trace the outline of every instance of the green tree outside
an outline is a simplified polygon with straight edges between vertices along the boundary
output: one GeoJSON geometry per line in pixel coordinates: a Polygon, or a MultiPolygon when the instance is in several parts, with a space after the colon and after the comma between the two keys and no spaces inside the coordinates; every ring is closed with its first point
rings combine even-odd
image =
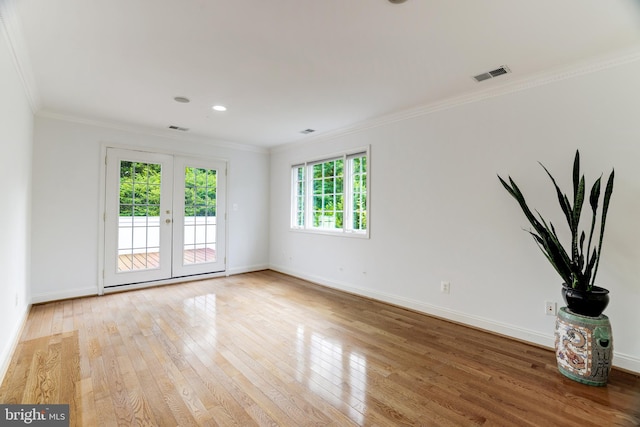
{"type": "MultiPolygon", "coordinates": [[[[120,216],[160,216],[161,164],[122,161],[120,169],[120,216]]],[[[204,216],[215,217],[217,202],[216,198],[217,182],[217,171],[198,168],[186,167],[185,172],[185,216],[204,216]]]]}

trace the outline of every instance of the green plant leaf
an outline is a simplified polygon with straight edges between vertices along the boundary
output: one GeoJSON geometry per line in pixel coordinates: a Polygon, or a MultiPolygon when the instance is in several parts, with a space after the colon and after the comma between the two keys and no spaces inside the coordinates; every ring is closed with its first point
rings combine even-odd
{"type": "Polygon", "coordinates": [[[562,192],[555,179],[544,165],[540,163],[543,168],[553,183],[559,204],[571,232],[571,245],[569,253],[565,249],[558,237],[555,227],[551,222],[547,223],[538,211],[532,211],[527,204],[525,198],[513,179],[509,175],[509,184],[499,176],[498,177],[503,186],[518,203],[531,226],[532,230],[527,230],[552,266],[566,283],[576,289],[590,290],[593,286],[601,257],[602,243],[608,211],[614,183],[614,170],[610,174],[605,190],[599,236],[598,247],[592,247],[592,243],[595,238],[595,228],[597,220],[597,213],[602,183],[600,176],[593,185],[589,195],[589,203],[591,207],[592,217],[589,231],[587,247],[584,246],[587,239],[586,231],[579,231],[580,219],[585,199],[585,176],[580,174],[580,156],[577,149],[572,169],[573,187],[573,207],[566,194],[562,192]]]}
{"type": "Polygon", "coordinates": [[[576,150],[576,153],[574,158],[573,171],[573,184],[574,198],[575,200],[575,196],[578,192],[578,191],[580,176],[580,159],[579,150],[576,150]]]}
{"type": "Polygon", "coordinates": [[[585,232],[583,231],[580,236],[579,251],[580,255],[578,260],[579,268],[582,269],[584,265],[584,251],[583,253],[584,247],[584,243],[586,236],[585,232]]]}
{"type": "MultiPolygon", "coordinates": [[[[597,218],[597,209],[600,196],[601,186],[601,181],[602,175],[596,181],[592,187],[590,194],[590,205],[592,209],[592,217],[586,254],[587,252],[587,257],[591,250],[592,241],[595,229],[596,222],[597,218]]],[[[588,270],[589,276],[591,275],[591,270],[588,270]]]]}
{"type": "Polygon", "coordinates": [[[572,238],[572,256],[575,262],[579,259],[578,246],[578,230],[581,213],[584,200],[585,192],[585,180],[583,175],[579,181],[578,187],[577,191],[574,196],[574,205],[572,217],[572,224],[571,228],[572,238]]]}
{"type": "Polygon", "coordinates": [[[519,204],[525,215],[531,224],[536,230],[541,226],[529,208],[520,190],[516,184],[509,175],[509,180],[511,185],[507,184],[500,176],[498,176],[499,180],[505,188],[519,204]]]}
{"type": "Polygon", "coordinates": [[[572,212],[573,210],[571,206],[567,196],[563,194],[561,190],[557,184],[555,179],[548,170],[543,164],[539,162],[539,163],[545,171],[551,180],[555,188],[557,196],[561,209],[564,214],[568,224],[570,228],[574,228],[572,223],[573,217],[572,212]]]}
{"type": "Polygon", "coordinates": [[[602,246],[605,227],[609,206],[611,196],[613,191],[615,170],[612,171],[608,179],[605,191],[603,203],[603,210],[601,220],[601,225],[599,239],[599,243],[598,247],[596,260],[591,280],[589,283],[589,289],[593,287],[598,268],[601,255],[602,246]]]}

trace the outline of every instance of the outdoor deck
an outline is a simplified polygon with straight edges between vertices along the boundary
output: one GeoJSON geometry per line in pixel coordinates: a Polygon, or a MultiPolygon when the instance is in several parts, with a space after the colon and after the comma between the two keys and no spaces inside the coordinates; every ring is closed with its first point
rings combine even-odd
{"type": "MultiPolygon", "coordinates": [[[[150,253],[145,253],[122,255],[118,257],[118,272],[158,268],[160,264],[159,252],[148,252],[150,253]]],[[[201,248],[203,249],[187,250],[184,251],[184,264],[195,264],[207,262],[211,262],[216,260],[216,251],[209,248],[201,248]]]]}

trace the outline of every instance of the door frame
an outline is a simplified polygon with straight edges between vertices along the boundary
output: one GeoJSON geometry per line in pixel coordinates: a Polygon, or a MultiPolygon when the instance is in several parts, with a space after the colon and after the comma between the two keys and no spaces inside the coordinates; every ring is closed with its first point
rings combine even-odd
{"type": "MultiPolygon", "coordinates": [[[[111,148],[106,151],[109,158],[106,175],[107,183],[105,198],[106,203],[104,219],[105,225],[105,287],[119,286],[134,283],[142,283],[151,282],[173,277],[172,272],[172,255],[173,213],[173,189],[174,157],[169,155],[111,148]],[[119,235],[122,231],[119,222],[122,218],[119,213],[121,174],[121,165],[123,161],[147,164],[156,164],[161,165],[161,180],[158,213],[158,225],[151,228],[157,229],[159,264],[153,268],[134,268],[126,272],[119,270],[119,235]]],[[[145,234],[149,237],[149,228],[147,223],[145,234]]],[[[132,232],[141,227],[132,227],[132,232]]],[[[137,246],[132,240],[131,245],[137,246]]]]}
{"type": "Polygon", "coordinates": [[[226,271],[226,232],[221,233],[217,232],[222,224],[222,231],[226,231],[226,194],[227,166],[226,162],[200,158],[192,156],[174,156],[174,178],[173,187],[174,191],[173,210],[174,215],[173,228],[172,251],[173,256],[172,263],[172,275],[176,277],[186,277],[210,273],[206,271],[209,267],[208,263],[184,265],[183,260],[185,229],[184,224],[176,219],[176,213],[181,212],[180,216],[184,220],[184,209],[185,167],[190,167],[208,169],[214,168],[217,172],[216,195],[216,211],[222,214],[217,215],[216,234],[216,247],[222,249],[217,251],[215,264],[222,267],[222,271],[226,271]],[[217,197],[222,194],[222,198],[217,197]]]}
{"type": "Polygon", "coordinates": [[[222,162],[226,163],[227,177],[224,184],[225,198],[229,199],[229,175],[230,163],[227,159],[193,153],[155,149],[148,147],[109,143],[101,143],[100,148],[99,173],[98,236],[97,240],[98,268],[96,272],[98,287],[98,295],[126,290],[131,290],[210,278],[229,276],[229,240],[228,202],[224,205],[223,213],[226,219],[224,227],[225,239],[224,245],[225,253],[224,271],[215,273],[207,273],[175,278],[171,278],[147,282],[105,288],[104,272],[106,267],[105,262],[106,205],[106,189],[107,149],[111,148],[191,158],[198,158],[215,162],[222,162]]]}

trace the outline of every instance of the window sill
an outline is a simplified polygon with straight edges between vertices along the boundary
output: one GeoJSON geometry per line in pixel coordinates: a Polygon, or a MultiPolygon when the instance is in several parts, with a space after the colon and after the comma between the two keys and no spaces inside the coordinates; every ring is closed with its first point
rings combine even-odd
{"type": "Polygon", "coordinates": [[[337,231],[318,229],[289,228],[289,231],[296,233],[308,234],[325,235],[329,236],[342,237],[364,239],[368,239],[370,238],[368,229],[366,232],[337,231]]]}

